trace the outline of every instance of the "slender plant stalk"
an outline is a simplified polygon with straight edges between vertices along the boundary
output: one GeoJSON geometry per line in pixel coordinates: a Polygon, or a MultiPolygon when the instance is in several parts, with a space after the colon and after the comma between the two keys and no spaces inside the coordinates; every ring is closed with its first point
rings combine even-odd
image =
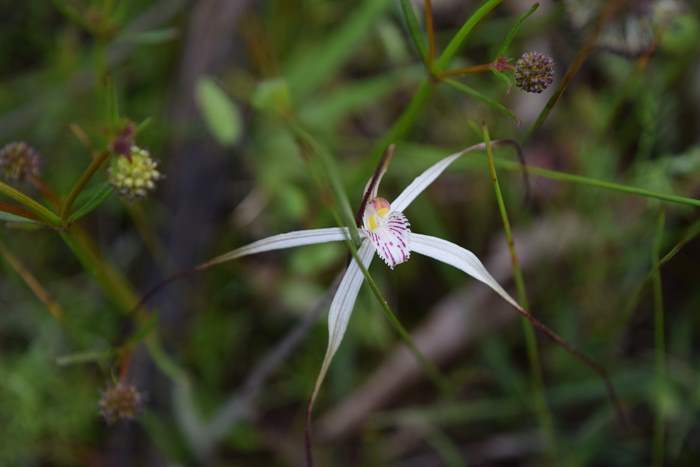
{"type": "Polygon", "coordinates": [[[428,45],[427,64],[428,70],[432,70],[433,65],[436,55],[436,45],[432,7],[432,0],[424,0],[424,13],[426,29],[426,33],[428,38],[428,45]]]}
{"type": "Polygon", "coordinates": [[[497,158],[494,161],[497,166],[509,170],[523,170],[530,174],[550,179],[614,191],[631,194],[643,197],[657,199],[662,201],[696,207],[700,207],[700,199],[690,198],[671,194],[663,193],[614,182],[606,181],[560,171],[553,170],[530,166],[524,166],[518,163],[497,158]]]}
{"type": "Polygon", "coordinates": [[[453,69],[443,71],[438,74],[439,78],[442,79],[448,77],[460,76],[467,74],[487,72],[493,70],[493,63],[487,63],[483,64],[469,66],[453,69]]]}
{"type": "Polygon", "coordinates": [[[83,190],[95,174],[110,157],[110,153],[107,151],[103,151],[94,157],[86,169],[72,188],[61,208],[61,218],[64,223],[67,220],[71,212],[71,207],[78,196],[83,190]]]}
{"type": "Polygon", "coordinates": [[[0,193],[18,202],[28,210],[35,214],[37,217],[50,226],[57,228],[61,226],[61,218],[43,205],[27,195],[9,185],[3,182],[0,182],[0,193]]]}
{"type": "Polygon", "coordinates": [[[10,250],[6,246],[1,240],[0,243],[0,255],[25,283],[39,300],[44,304],[51,315],[56,319],[61,320],[65,314],[63,308],[43,286],[38,280],[10,250]]]}
{"type": "MultiPolygon", "coordinates": [[[[522,323],[530,369],[531,381],[536,403],[536,412],[545,437],[548,441],[551,457],[556,459],[557,444],[552,415],[547,404],[544,393],[543,375],[536,338],[533,326],[527,320],[521,320],[522,323]]],[[[494,161],[490,137],[487,125],[482,125],[482,131],[488,160],[489,174],[494,187],[495,194],[510,254],[514,281],[516,285],[518,300],[523,308],[530,309],[523,276],[513,239],[511,226],[500,186],[494,161]]]]}
{"type": "Polygon", "coordinates": [[[130,285],[117,269],[104,259],[99,252],[94,242],[87,232],[79,226],[80,225],[75,224],[60,232],[62,238],[82,264],[83,268],[94,276],[103,290],[120,309],[125,312],[131,311],[138,301],[138,296],[130,285]]]}
{"type": "Polygon", "coordinates": [[[665,219],[665,213],[663,209],[659,213],[656,236],[652,249],[653,275],[654,340],[655,354],[656,388],[655,415],[652,463],[652,467],[661,467],[664,462],[665,434],[664,418],[664,407],[663,400],[666,382],[665,346],[664,329],[664,310],[661,275],[659,266],[665,219]]]}

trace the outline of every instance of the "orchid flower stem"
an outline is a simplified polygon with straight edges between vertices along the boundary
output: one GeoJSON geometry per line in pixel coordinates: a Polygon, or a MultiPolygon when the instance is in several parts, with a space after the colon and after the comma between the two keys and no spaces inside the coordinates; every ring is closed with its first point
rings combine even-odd
{"type": "Polygon", "coordinates": [[[61,218],[63,222],[66,222],[70,214],[71,207],[78,196],[83,190],[95,174],[110,157],[110,153],[107,151],[103,151],[95,157],[92,160],[89,165],[72,188],[61,208],[61,218]]]}
{"type": "Polygon", "coordinates": [[[50,226],[57,228],[61,226],[61,219],[53,212],[43,205],[24,193],[3,182],[0,182],[0,193],[16,201],[34,214],[45,223],[50,226]]]}
{"type": "MultiPolygon", "coordinates": [[[[542,371],[536,337],[531,322],[522,321],[536,405],[536,412],[549,445],[551,457],[556,459],[557,444],[552,416],[547,404],[544,394],[544,387],[542,371]]],[[[483,124],[482,129],[483,137],[486,147],[490,177],[493,184],[496,198],[510,254],[514,281],[516,285],[518,300],[523,308],[529,309],[529,305],[525,285],[519,260],[515,247],[509,218],[499,183],[494,161],[493,152],[489,132],[487,126],[483,124]]]]}
{"type": "Polygon", "coordinates": [[[409,333],[401,323],[384,297],[380,289],[358,256],[357,248],[350,241],[346,242],[355,262],[359,267],[373,294],[379,303],[386,319],[392,326],[402,341],[413,355],[428,377],[444,396],[448,396],[453,393],[452,387],[447,377],[443,375],[436,365],[424,356],[418,348],[409,333]]]}
{"type": "Polygon", "coordinates": [[[659,215],[656,236],[652,250],[653,272],[653,297],[655,344],[656,386],[655,415],[652,463],[654,467],[663,466],[664,456],[665,433],[664,420],[664,409],[663,402],[666,379],[664,324],[664,310],[661,275],[659,266],[660,260],[660,251],[662,246],[665,221],[665,211],[661,209],[659,215]]]}

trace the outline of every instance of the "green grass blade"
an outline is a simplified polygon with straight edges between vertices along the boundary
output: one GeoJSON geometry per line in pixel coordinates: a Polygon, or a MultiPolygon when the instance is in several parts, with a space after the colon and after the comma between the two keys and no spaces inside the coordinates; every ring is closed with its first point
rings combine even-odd
{"type": "Polygon", "coordinates": [[[288,80],[293,95],[297,98],[304,97],[320,85],[337,71],[348,58],[357,49],[357,45],[367,36],[372,25],[385,11],[391,4],[391,0],[366,0],[358,6],[339,29],[326,40],[322,41],[311,50],[306,50],[290,67],[285,74],[288,80]]]}
{"type": "Polygon", "coordinates": [[[653,274],[652,278],[653,290],[654,334],[656,387],[654,404],[655,414],[652,455],[652,466],[657,467],[663,466],[665,442],[665,416],[664,397],[666,389],[665,343],[664,330],[664,309],[661,274],[659,265],[660,259],[660,252],[663,240],[663,233],[665,222],[665,214],[662,208],[659,214],[656,235],[652,250],[653,274]]]}
{"type": "Polygon", "coordinates": [[[427,51],[425,43],[414,9],[410,0],[401,0],[400,4],[409,33],[416,48],[421,57],[424,62],[427,60],[427,51]]]}
{"type": "MultiPolygon", "coordinates": [[[[547,440],[552,458],[556,458],[557,445],[552,416],[546,401],[544,393],[544,384],[542,370],[535,332],[532,324],[525,320],[521,320],[524,334],[529,364],[532,387],[535,399],[535,413],[539,420],[543,433],[547,440]]],[[[515,247],[509,218],[500,186],[494,161],[493,152],[488,128],[484,125],[482,129],[483,138],[485,143],[490,177],[493,185],[505,236],[510,254],[514,280],[517,290],[518,301],[524,308],[529,310],[529,303],[524,280],[518,256],[515,247]]]]}
{"type": "Polygon", "coordinates": [[[512,42],[519,31],[522,25],[539,7],[539,3],[534,3],[526,12],[522,14],[518,17],[508,33],[506,37],[496,53],[496,57],[505,56],[512,42]]]}
{"type": "Polygon", "coordinates": [[[486,0],[467,20],[454,36],[436,62],[436,70],[440,71],[445,70],[454,56],[458,53],[466,38],[475,26],[489,13],[503,1],[501,0],[486,0]]]}
{"type": "Polygon", "coordinates": [[[3,182],[0,182],[0,194],[4,195],[14,200],[36,215],[39,218],[46,223],[54,227],[61,227],[61,221],[60,217],[41,204],[25,194],[9,185],[3,182]]]}
{"type": "Polygon", "coordinates": [[[68,223],[74,222],[88,214],[98,207],[109,198],[113,191],[112,187],[109,183],[105,182],[85,191],[79,196],[77,201],[79,206],[70,216],[68,219],[68,223]]]}
{"type": "Polygon", "coordinates": [[[469,96],[477,99],[485,103],[501,113],[511,118],[517,123],[518,121],[517,117],[512,111],[502,104],[471,87],[453,79],[445,79],[444,82],[459,91],[469,96]]]}

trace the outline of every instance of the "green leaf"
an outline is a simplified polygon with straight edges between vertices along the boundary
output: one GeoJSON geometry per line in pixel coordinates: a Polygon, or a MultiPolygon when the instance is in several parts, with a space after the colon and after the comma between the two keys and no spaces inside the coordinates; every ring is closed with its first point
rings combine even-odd
{"type": "Polygon", "coordinates": [[[121,41],[131,43],[143,45],[157,45],[176,39],[180,33],[176,28],[164,28],[160,29],[129,34],[121,38],[121,41]]]}
{"type": "Polygon", "coordinates": [[[327,40],[317,41],[317,45],[296,51],[296,59],[290,65],[285,73],[294,97],[298,98],[309,94],[327,79],[335,73],[358,48],[358,44],[369,37],[370,28],[380,17],[391,4],[390,0],[366,0],[352,10],[352,11],[343,21],[341,26],[327,40]]]}
{"type": "Polygon", "coordinates": [[[0,211],[0,221],[11,222],[15,223],[19,223],[40,224],[36,220],[30,219],[23,216],[17,215],[12,213],[0,211]]]}
{"type": "Polygon", "coordinates": [[[218,85],[209,77],[203,77],[197,82],[196,89],[196,99],[200,110],[212,134],[217,140],[221,144],[225,146],[232,146],[238,141],[241,135],[242,120],[238,109],[236,105],[218,85]]]}
{"type": "Polygon", "coordinates": [[[503,114],[508,116],[518,123],[518,120],[514,113],[504,105],[485,95],[475,89],[460,82],[451,79],[447,79],[443,81],[461,92],[484,102],[503,114]]]}
{"type": "Polygon", "coordinates": [[[416,47],[422,59],[425,61],[427,55],[426,48],[424,41],[415,12],[411,3],[409,0],[401,0],[401,7],[405,21],[414,44],[416,47]]]}
{"type": "Polygon", "coordinates": [[[531,6],[529,10],[519,16],[513,25],[510,30],[496,54],[496,58],[503,56],[507,53],[508,48],[519,31],[520,28],[526,19],[534,13],[539,7],[539,3],[536,3],[531,6]]]}
{"type": "Polygon", "coordinates": [[[79,207],[72,213],[68,219],[68,223],[72,223],[83,217],[98,207],[112,194],[113,190],[112,186],[107,182],[94,186],[84,191],[78,198],[76,203],[79,207]]]}

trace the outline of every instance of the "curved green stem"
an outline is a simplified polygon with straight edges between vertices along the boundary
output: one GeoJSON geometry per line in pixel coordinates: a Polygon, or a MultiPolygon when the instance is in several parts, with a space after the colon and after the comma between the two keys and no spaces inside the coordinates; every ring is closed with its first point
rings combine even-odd
{"type": "Polygon", "coordinates": [[[0,182],[0,192],[10,198],[16,201],[33,213],[37,215],[40,219],[50,226],[58,228],[61,227],[61,221],[60,217],[40,203],[36,201],[32,198],[18,190],[3,182],[0,182]]]}

